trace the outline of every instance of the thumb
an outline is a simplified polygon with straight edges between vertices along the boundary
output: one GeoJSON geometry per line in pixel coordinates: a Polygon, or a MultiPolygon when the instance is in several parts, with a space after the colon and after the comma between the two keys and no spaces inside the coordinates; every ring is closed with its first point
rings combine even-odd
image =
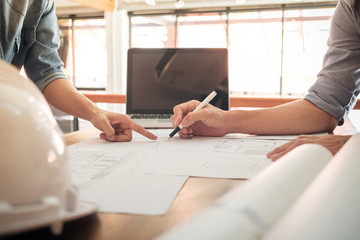
{"type": "Polygon", "coordinates": [[[115,131],[111,125],[108,121],[104,121],[104,122],[101,127],[102,127],[102,131],[105,133],[106,137],[107,140],[110,141],[114,141],[115,139],[115,131]]]}

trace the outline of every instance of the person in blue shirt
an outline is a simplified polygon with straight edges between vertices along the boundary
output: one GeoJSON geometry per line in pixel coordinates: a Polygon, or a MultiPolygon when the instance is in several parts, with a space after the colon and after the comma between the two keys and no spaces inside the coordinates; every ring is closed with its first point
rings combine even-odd
{"type": "MultiPolygon", "coordinates": [[[[324,58],[323,67],[319,73],[315,84],[309,89],[309,93],[301,100],[271,108],[255,110],[236,110],[224,111],[209,105],[205,108],[196,112],[192,112],[200,102],[193,100],[174,107],[174,113],[172,117],[173,125],[177,126],[181,123],[183,128],[178,134],[185,139],[194,135],[213,136],[222,136],[229,133],[268,134],[300,134],[333,131],[337,125],[342,125],[355,104],[360,90],[360,19],[359,0],[339,0],[331,22],[330,35],[328,41],[328,50],[324,58]]],[[[294,148],[305,143],[317,143],[327,147],[334,155],[351,136],[340,136],[330,135],[328,136],[302,136],[268,153],[267,156],[273,160],[277,159],[294,148]]]]}
{"type": "Polygon", "coordinates": [[[10,63],[18,68],[24,67],[27,77],[31,79],[42,92],[48,102],[55,107],[67,113],[89,121],[97,128],[102,131],[100,138],[110,141],[130,141],[132,138],[132,130],[133,130],[151,139],[158,138],[153,134],[132,121],[128,116],[107,111],[101,109],[76,90],[62,70],[63,64],[59,57],[57,52],[60,42],[58,24],[53,0],[29,0],[25,1],[13,0],[4,0],[0,2],[0,59],[6,62],[10,63]]]}

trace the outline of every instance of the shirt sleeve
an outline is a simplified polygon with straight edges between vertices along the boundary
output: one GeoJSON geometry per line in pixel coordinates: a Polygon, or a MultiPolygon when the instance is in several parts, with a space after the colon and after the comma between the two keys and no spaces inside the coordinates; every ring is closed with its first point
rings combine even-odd
{"type": "Polygon", "coordinates": [[[335,117],[339,122],[341,126],[345,120],[357,101],[357,95],[359,94],[360,84],[359,75],[357,71],[360,67],[360,57],[359,10],[354,10],[354,0],[340,0],[337,6],[331,22],[330,31],[330,35],[328,41],[328,50],[324,58],[322,70],[318,74],[317,80],[314,85],[310,88],[308,93],[304,98],[335,117]]]}
{"type": "Polygon", "coordinates": [[[37,26],[31,26],[27,30],[32,37],[34,37],[34,41],[29,49],[28,53],[24,62],[24,66],[27,76],[32,79],[42,92],[48,84],[57,79],[62,78],[67,79],[67,77],[63,71],[63,63],[60,59],[57,52],[60,42],[60,36],[57,19],[55,11],[54,1],[48,1],[48,6],[46,6],[37,26]]]}

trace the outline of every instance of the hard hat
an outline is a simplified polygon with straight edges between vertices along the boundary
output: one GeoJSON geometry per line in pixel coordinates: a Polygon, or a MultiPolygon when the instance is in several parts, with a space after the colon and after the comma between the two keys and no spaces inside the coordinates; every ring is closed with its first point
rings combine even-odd
{"type": "Polygon", "coordinates": [[[17,69],[0,60],[0,151],[1,155],[0,164],[0,236],[43,226],[50,225],[53,233],[57,234],[61,233],[63,222],[96,212],[95,204],[79,202],[76,188],[72,185],[70,177],[71,173],[61,132],[44,97],[34,83],[19,74],[17,69]]]}

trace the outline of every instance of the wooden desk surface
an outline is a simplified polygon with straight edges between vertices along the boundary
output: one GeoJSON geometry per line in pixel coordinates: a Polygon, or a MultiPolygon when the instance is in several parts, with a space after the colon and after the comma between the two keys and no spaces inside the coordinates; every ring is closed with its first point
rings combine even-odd
{"type": "MultiPolygon", "coordinates": [[[[244,182],[244,180],[224,179],[198,178],[190,177],[168,211],[165,216],[152,216],[123,214],[99,213],[80,219],[65,223],[63,233],[59,236],[53,236],[50,232],[49,228],[44,228],[19,234],[9,236],[3,239],[73,239],[79,240],[90,239],[94,240],[103,239],[119,239],[144,240],[152,239],[195,214],[223,194],[244,182]]],[[[98,131],[95,129],[88,129],[88,130],[76,132],[64,135],[64,140],[67,145],[70,145],[95,135],[98,131]]],[[[352,125],[351,121],[347,121],[342,127],[338,127],[334,132],[336,134],[352,134],[356,133],[356,129],[352,125]]]]}

